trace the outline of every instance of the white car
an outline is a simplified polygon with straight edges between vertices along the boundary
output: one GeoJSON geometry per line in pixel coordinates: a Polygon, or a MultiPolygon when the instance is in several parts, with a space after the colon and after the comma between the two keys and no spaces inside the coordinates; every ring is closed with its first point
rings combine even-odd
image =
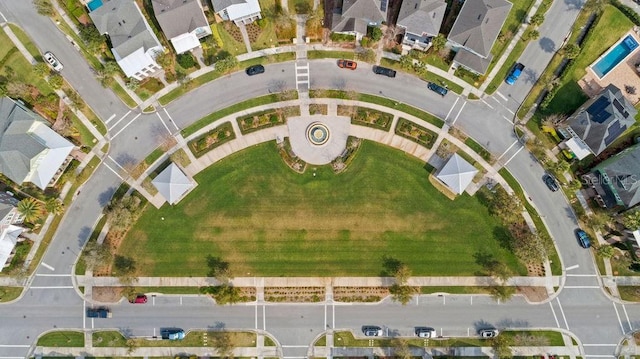
{"type": "Polygon", "coordinates": [[[483,329],[479,331],[479,334],[481,338],[493,338],[497,336],[498,336],[499,332],[497,329],[483,329]]]}
{"type": "Polygon", "coordinates": [[[421,338],[433,338],[437,337],[437,334],[435,329],[428,327],[416,327],[415,330],[415,335],[421,338]]]}
{"type": "Polygon", "coordinates": [[[60,62],[51,52],[47,51],[44,55],[44,58],[49,65],[56,71],[60,71],[64,68],[62,64],[60,62]]]}

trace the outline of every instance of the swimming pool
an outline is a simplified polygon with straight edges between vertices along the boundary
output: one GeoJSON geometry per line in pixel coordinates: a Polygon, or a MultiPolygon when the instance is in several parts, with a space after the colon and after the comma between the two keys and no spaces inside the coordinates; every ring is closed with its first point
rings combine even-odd
{"type": "Polygon", "coordinates": [[[624,38],[613,47],[595,63],[591,67],[592,69],[601,80],[604,77],[638,47],[638,43],[632,35],[628,35],[624,38]]]}
{"type": "Polygon", "coordinates": [[[102,0],[91,0],[88,4],[87,2],[87,6],[91,12],[97,9],[103,5],[103,4],[102,0]]]}

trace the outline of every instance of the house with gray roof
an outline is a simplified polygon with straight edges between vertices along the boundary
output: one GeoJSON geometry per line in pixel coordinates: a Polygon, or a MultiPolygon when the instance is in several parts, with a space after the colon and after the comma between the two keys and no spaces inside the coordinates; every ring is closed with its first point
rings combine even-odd
{"type": "Polygon", "coordinates": [[[46,121],[20,103],[8,97],[2,97],[0,101],[0,172],[18,185],[29,181],[43,190],[47,187],[53,185],[69,162],[69,156],[74,147],[74,145],[51,129],[46,121]]]}
{"type": "Polygon", "coordinates": [[[640,203],[640,144],[636,144],[628,148],[604,161],[593,168],[588,178],[591,185],[597,194],[597,201],[606,208],[613,208],[619,206],[626,208],[630,208],[640,203]]]}
{"type": "Polygon", "coordinates": [[[102,4],[96,7],[95,4],[88,14],[99,32],[107,36],[112,47],[111,50],[117,62],[127,77],[141,80],[151,75],[162,68],[154,61],[157,55],[164,52],[164,49],[142,14],[134,0],[103,0],[102,4]]]}
{"type": "Polygon", "coordinates": [[[199,0],[151,0],[154,14],[164,34],[171,42],[177,54],[181,54],[196,48],[200,47],[200,39],[212,34],[212,32],[204,13],[202,6],[199,0]]]}
{"type": "Polygon", "coordinates": [[[354,35],[358,39],[367,33],[367,26],[380,26],[387,18],[388,0],[335,0],[331,20],[332,22],[330,27],[332,32],[342,33],[354,35]]]}
{"type": "Polygon", "coordinates": [[[397,26],[404,28],[405,32],[403,40],[403,45],[413,48],[424,50],[428,49],[432,38],[438,35],[444,16],[447,5],[444,0],[403,0],[399,13],[397,21],[397,26]]]}
{"type": "Polygon", "coordinates": [[[486,73],[492,58],[491,50],[512,7],[512,3],[506,0],[471,0],[465,1],[447,39],[456,53],[453,61],[455,65],[461,66],[473,72],[481,75],[486,73]]]}
{"type": "Polygon", "coordinates": [[[211,0],[215,12],[224,20],[232,21],[236,24],[248,24],[261,18],[261,9],[258,0],[211,0]]]}
{"type": "Polygon", "coordinates": [[[624,132],[634,124],[637,111],[626,98],[620,89],[611,83],[597,95],[583,104],[577,111],[558,127],[558,132],[567,139],[563,144],[580,160],[591,154],[598,156],[624,132]]]}

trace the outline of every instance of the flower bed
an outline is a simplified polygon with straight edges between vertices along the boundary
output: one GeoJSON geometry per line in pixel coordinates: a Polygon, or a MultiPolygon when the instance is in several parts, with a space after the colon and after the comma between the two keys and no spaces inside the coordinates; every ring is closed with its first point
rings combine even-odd
{"type": "Polygon", "coordinates": [[[327,115],[328,111],[328,106],[325,104],[310,104],[309,107],[309,111],[310,115],[317,115],[315,114],[327,115]]]}
{"type": "Polygon", "coordinates": [[[395,129],[395,133],[398,135],[411,140],[418,143],[427,148],[431,148],[433,145],[437,137],[437,134],[404,118],[399,118],[398,124],[395,129]]]}
{"type": "Polygon", "coordinates": [[[347,141],[347,145],[345,151],[338,157],[331,162],[332,167],[335,173],[339,173],[345,170],[348,166],[355,156],[360,145],[362,141],[358,138],[351,136],[350,135],[347,141]]]}
{"type": "Polygon", "coordinates": [[[377,302],[389,295],[389,289],[386,287],[333,287],[333,297],[334,301],[343,302],[377,302]]]}
{"type": "Polygon", "coordinates": [[[278,150],[280,155],[287,165],[293,170],[301,174],[304,173],[307,164],[294,154],[291,148],[288,137],[282,143],[278,144],[278,150]]]}
{"type": "Polygon", "coordinates": [[[237,120],[242,134],[245,134],[266,128],[284,124],[287,117],[300,115],[300,111],[299,106],[290,106],[292,107],[287,107],[272,109],[250,114],[242,117],[238,117],[237,120]]]}
{"type": "Polygon", "coordinates": [[[264,287],[264,295],[265,301],[272,302],[319,302],[324,300],[325,296],[325,287],[320,287],[264,287]]]}
{"type": "Polygon", "coordinates": [[[347,116],[351,117],[351,122],[355,124],[361,125],[387,131],[390,129],[391,124],[393,117],[391,114],[364,107],[352,106],[338,105],[337,114],[341,116],[347,116]]]}
{"type": "Polygon", "coordinates": [[[200,157],[209,151],[235,138],[236,137],[230,122],[226,122],[193,140],[189,141],[188,145],[195,157],[200,157]]]}

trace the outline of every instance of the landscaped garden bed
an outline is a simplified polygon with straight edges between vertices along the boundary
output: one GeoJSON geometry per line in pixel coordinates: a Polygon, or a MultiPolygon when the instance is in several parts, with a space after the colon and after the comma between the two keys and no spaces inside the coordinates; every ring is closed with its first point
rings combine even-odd
{"type": "Polygon", "coordinates": [[[195,157],[200,157],[209,151],[227,142],[236,138],[234,131],[230,122],[226,122],[193,140],[189,141],[188,145],[195,157]]]}
{"type": "Polygon", "coordinates": [[[404,137],[420,144],[425,147],[430,149],[433,145],[437,137],[437,134],[404,118],[399,118],[398,124],[396,125],[395,132],[398,135],[404,137]]]}
{"type": "Polygon", "coordinates": [[[380,301],[390,294],[388,287],[333,287],[333,300],[339,302],[376,302],[380,301]]]}
{"type": "Polygon", "coordinates": [[[310,115],[316,115],[320,114],[321,115],[327,115],[328,113],[328,106],[325,104],[310,104],[309,107],[309,111],[310,115]]]}
{"type": "Polygon", "coordinates": [[[238,117],[237,120],[239,126],[242,134],[250,133],[262,129],[285,124],[287,117],[300,115],[300,110],[299,106],[292,106],[280,108],[270,109],[255,113],[250,114],[242,117],[238,117]]]}
{"type": "Polygon", "coordinates": [[[338,157],[331,162],[332,167],[335,173],[339,173],[346,170],[351,162],[353,161],[362,141],[361,139],[352,136],[348,136],[347,145],[344,152],[338,157]]]}
{"type": "Polygon", "coordinates": [[[264,287],[264,297],[266,302],[319,302],[325,299],[325,287],[264,287]]]}
{"type": "Polygon", "coordinates": [[[391,114],[368,108],[356,106],[337,105],[337,114],[340,116],[347,116],[351,117],[351,122],[354,124],[361,125],[387,131],[389,130],[393,117],[391,114]]]}
{"type": "Polygon", "coordinates": [[[307,164],[302,160],[292,151],[290,143],[289,138],[285,138],[284,141],[278,144],[278,152],[281,157],[287,165],[290,168],[296,172],[301,174],[305,171],[307,164]]]}

